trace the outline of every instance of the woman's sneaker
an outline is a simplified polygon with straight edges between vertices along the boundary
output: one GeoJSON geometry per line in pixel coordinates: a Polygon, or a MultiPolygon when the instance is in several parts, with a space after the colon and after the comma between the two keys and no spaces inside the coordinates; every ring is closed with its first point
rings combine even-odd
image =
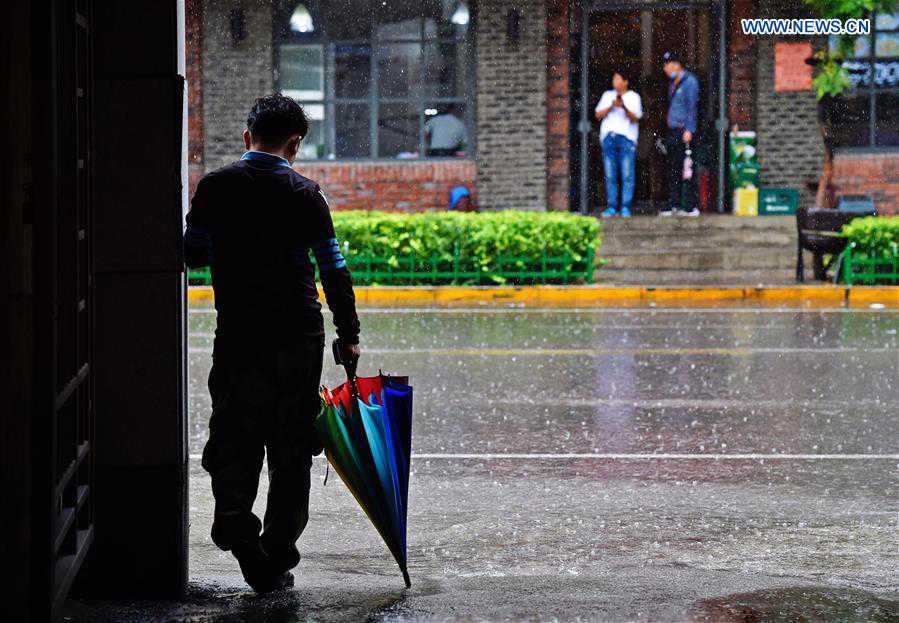
{"type": "Polygon", "coordinates": [[[627,218],[631,216],[631,212],[629,208],[624,208],[624,206],[621,210],[620,215],[622,217],[627,218]]]}
{"type": "Polygon", "coordinates": [[[700,216],[700,211],[695,207],[690,210],[678,210],[678,216],[689,217],[696,217],[700,216]]]}
{"type": "Polygon", "coordinates": [[[662,217],[671,217],[674,213],[673,209],[670,207],[664,207],[666,208],[662,208],[659,212],[659,216],[662,217]]]}

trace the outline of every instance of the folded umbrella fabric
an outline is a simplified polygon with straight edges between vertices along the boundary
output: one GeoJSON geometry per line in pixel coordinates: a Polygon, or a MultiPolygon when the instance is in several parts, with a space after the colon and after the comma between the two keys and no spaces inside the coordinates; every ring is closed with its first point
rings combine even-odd
{"type": "Polygon", "coordinates": [[[407,514],[411,443],[412,407],[412,387],[408,385],[408,378],[379,375],[375,377],[356,377],[332,391],[322,389],[322,408],[315,422],[315,427],[328,459],[380,534],[399,565],[407,587],[412,586],[407,569],[407,514]]]}

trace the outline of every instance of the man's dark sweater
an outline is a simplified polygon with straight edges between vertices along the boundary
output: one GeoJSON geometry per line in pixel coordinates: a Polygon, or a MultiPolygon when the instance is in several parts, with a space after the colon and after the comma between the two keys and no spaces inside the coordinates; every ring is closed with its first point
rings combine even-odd
{"type": "Polygon", "coordinates": [[[333,314],[338,336],[347,343],[358,343],[359,327],[351,278],[336,238],[328,204],[318,185],[294,171],[284,159],[264,152],[247,152],[242,160],[206,175],[199,183],[188,216],[184,242],[186,263],[190,267],[211,266],[217,313],[216,347],[261,348],[285,343],[295,336],[320,336],[325,332],[309,251],[315,256],[327,302],[333,314]]]}

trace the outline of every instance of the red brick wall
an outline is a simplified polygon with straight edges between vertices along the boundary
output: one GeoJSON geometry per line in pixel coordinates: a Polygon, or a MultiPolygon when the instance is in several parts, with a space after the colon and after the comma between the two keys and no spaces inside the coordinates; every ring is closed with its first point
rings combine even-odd
{"type": "Polygon", "coordinates": [[[834,165],[834,183],[838,194],[865,194],[873,196],[879,214],[899,214],[899,153],[886,153],[866,154],[836,154],[834,165]]]}
{"type": "Polygon", "coordinates": [[[758,17],[757,0],[734,0],[730,3],[729,31],[728,70],[729,82],[728,115],[731,124],[747,130],[756,130],[756,97],[757,47],[758,37],[743,35],[740,19],[758,17]]]}
{"type": "Polygon", "coordinates": [[[423,160],[400,162],[331,162],[299,161],[294,165],[297,171],[319,183],[326,194],[333,210],[361,209],[411,212],[447,209],[449,202],[449,192],[456,185],[466,185],[475,196],[476,167],[474,160],[448,160],[432,161],[423,160]]]}
{"type": "Polygon", "coordinates": [[[547,34],[547,127],[546,140],[547,162],[547,210],[569,210],[569,188],[570,183],[569,160],[569,110],[570,104],[569,81],[569,0],[546,0],[547,34]]]}

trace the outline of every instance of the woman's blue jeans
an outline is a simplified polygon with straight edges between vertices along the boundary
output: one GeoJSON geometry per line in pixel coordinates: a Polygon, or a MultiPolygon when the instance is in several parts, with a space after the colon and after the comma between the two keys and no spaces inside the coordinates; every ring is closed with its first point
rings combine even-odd
{"type": "Polygon", "coordinates": [[[607,200],[607,207],[618,210],[619,192],[619,177],[620,179],[620,191],[621,208],[630,210],[632,206],[635,184],[635,170],[636,144],[625,136],[609,132],[602,141],[602,148],[607,200]]]}

